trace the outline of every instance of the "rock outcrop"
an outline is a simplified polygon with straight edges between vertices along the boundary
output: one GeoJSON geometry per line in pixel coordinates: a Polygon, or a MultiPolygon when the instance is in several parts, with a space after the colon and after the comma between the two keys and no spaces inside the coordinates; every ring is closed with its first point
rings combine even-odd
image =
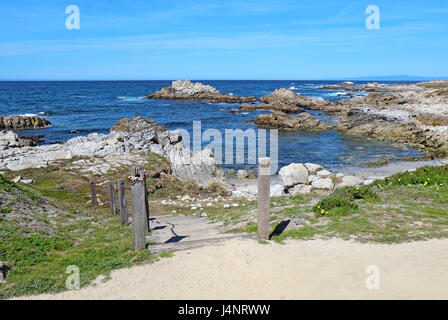
{"type": "Polygon", "coordinates": [[[139,154],[148,151],[164,156],[171,164],[171,172],[181,180],[195,180],[201,185],[206,185],[213,181],[223,182],[223,172],[218,166],[211,152],[207,150],[196,152],[184,148],[181,134],[177,131],[170,131],[161,126],[150,119],[143,119],[139,117],[131,119],[123,119],[114,126],[110,134],[103,134],[93,133],[87,136],[81,136],[73,138],[64,143],[32,147],[12,148],[8,145],[0,155],[0,170],[5,169],[16,171],[28,168],[36,168],[45,167],[60,160],[65,160],[80,157],[92,159],[88,161],[82,158],[83,163],[90,164],[91,173],[102,174],[112,167],[132,163],[136,161],[146,161],[139,154]]]}
{"type": "Polygon", "coordinates": [[[52,124],[48,121],[36,116],[0,116],[0,131],[5,129],[10,130],[14,130],[33,129],[46,127],[52,124]]]}
{"type": "Polygon", "coordinates": [[[182,100],[208,100],[216,102],[239,103],[255,102],[258,99],[254,97],[238,97],[231,95],[219,93],[221,92],[211,86],[196,82],[194,83],[189,80],[182,81],[182,80],[172,81],[171,86],[163,88],[161,90],[151,94],[145,98],[150,99],[182,100]]]}
{"type": "Polygon", "coordinates": [[[346,134],[367,137],[373,137],[380,140],[401,142],[408,143],[416,147],[442,156],[448,154],[448,132],[447,127],[439,127],[440,131],[423,125],[416,120],[408,113],[404,111],[387,109],[361,108],[352,108],[341,120],[336,128],[346,134]]]}
{"type": "Polygon", "coordinates": [[[270,94],[262,97],[259,99],[262,103],[256,109],[265,109],[282,111],[288,113],[298,113],[304,110],[301,109],[320,110],[330,113],[337,113],[348,109],[345,107],[341,107],[334,103],[328,100],[326,100],[320,97],[308,97],[297,94],[292,90],[290,89],[281,88],[276,90],[270,94]]]}
{"type": "Polygon", "coordinates": [[[303,112],[296,116],[289,115],[280,111],[275,111],[271,114],[261,114],[252,122],[256,125],[263,128],[268,128],[288,130],[317,131],[324,131],[330,128],[312,115],[306,112],[303,112]]]}
{"type": "Polygon", "coordinates": [[[38,145],[41,141],[40,140],[41,136],[21,137],[20,137],[12,131],[8,130],[2,130],[4,131],[0,131],[0,150],[5,150],[9,148],[15,148],[27,146],[34,146],[38,145]]]}

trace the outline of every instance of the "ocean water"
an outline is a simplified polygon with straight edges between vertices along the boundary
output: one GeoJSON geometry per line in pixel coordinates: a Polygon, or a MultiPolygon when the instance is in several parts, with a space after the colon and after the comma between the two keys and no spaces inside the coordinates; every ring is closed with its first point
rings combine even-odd
{"type": "MultiPolygon", "coordinates": [[[[56,81],[52,82],[0,82],[0,115],[38,115],[50,121],[53,125],[49,128],[21,131],[19,135],[43,135],[44,143],[62,142],[79,135],[86,135],[93,132],[108,133],[110,128],[120,119],[134,116],[149,117],[171,129],[185,129],[191,133],[194,121],[201,121],[202,131],[211,128],[220,130],[223,134],[225,129],[245,129],[257,127],[247,121],[256,119],[257,115],[266,111],[243,112],[238,114],[231,114],[229,110],[238,108],[239,104],[212,103],[204,101],[181,101],[147,100],[143,97],[164,87],[170,85],[171,81],[56,81]]],[[[401,157],[420,156],[419,152],[406,145],[347,136],[334,130],[320,133],[300,132],[279,132],[278,165],[282,166],[294,162],[307,162],[318,163],[330,169],[337,169],[343,166],[358,166],[379,158],[397,159],[401,157]]],[[[340,90],[323,90],[321,86],[338,83],[338,81],[205,81],[198,80],[215,87],[223,93],[232,94],[236,96],[263,96],[279,88],[291,88],[297,93],[308,96],[322,97],[334,101],[345,98],[340,90]]],[[[326,123],[334,123],[334,119],[318,111],[309,111],[314,115],[326,123]]],[[[247,163],[237,165],[223,165],[223,167],[238,168],[255,166],[247,163]]],[[[367,83],[360,80],[357,84],[367,83]]],[[[202,145],[208,145],[206,140],[202,145]]]]}

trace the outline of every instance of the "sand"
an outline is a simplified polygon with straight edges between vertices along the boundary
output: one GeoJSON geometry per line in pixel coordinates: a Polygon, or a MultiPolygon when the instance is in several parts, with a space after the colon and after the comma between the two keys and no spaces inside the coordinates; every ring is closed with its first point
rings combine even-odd
{"type": "Polygon", "coordinates": [[[33,299],[448,299],[448,240],[434,240],[393,245],[375,244],[364,244],[334,239],[330,240],[296,241],[290,240],[283,245],[275,243],[261,244],[254,240],[230,240],[219,246],[211,246],[176,252],[174,257],[162,259],[153,264],[118,270],[111,273],[111,280],[104,282],[96,280],[94,285],[78,290],[64,292],[59,294],[27,297],[33,299]],[[379,270],[379,283],[372,280],[373,273],[365,273],[370,265],[375,265],[370,270],[379,270]],[[366,279],[368,283],[379,284],[379,289],[366,287],[366,279]]]}

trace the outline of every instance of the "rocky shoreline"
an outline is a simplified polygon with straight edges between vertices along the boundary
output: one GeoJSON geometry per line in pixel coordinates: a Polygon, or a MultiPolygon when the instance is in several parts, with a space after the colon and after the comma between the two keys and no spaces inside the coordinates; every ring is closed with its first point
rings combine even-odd
{"type": "MultiPolygon", "coordinates": [[[[188,81],[174,81],[171,86],[149,95],[147,99],[209,100],[219,102],[242,103],[239,110],[272,110],[270,114],[261,114],[252,122],[259,127],[287,130],[322,131],[334,129],[349,135],[364,136],[384,140],[408,143],[438,158],[446,156],[448,152],[448,92],[444,87],[448,82],[433,82],[411,85],[387,86],[387,91],[379,93],[379,85],[361,86],[375,92],[361,97],[356,97],[348,101],[332,102],[321,98],[305,97],[298,94],[289,89],[278,89],[264,97],[237,97],[223,94],[213,87],[193,82],[188,81]],[[337,121],[337,125],[327,126],[305,110],[319,110],[333,116],[337,121]]],[[[0,135],[0,171],[6,170],[17,171],[29,168],[42,168],[64,160],[76,159],[72,166],[86,175],[103,174],[112,168],[146,161],[142,153],[151,152],[166,158],[171,165],[168,173],[183,181],[193,180],[203,186],[216,182],[230,188],[211,151],[206,149],[196,153],[184,147],[180,132],[170,130],[152,120],[136,117],[122,119],[113,126],[109,134],[93,134],[77,137],[60,144],[36,146],[32,139],[19,138],[13,131],[2,131],[0,135]]],[[[367,184],[371,179],[362,179],[341,174],[334,174],[315,164],[294,164],[281,168],[279,175],[281,183],[273,186],[273,194],[296,194],[314,192],[330,192],[341,186],[367,184]]],[[[41,127],[49,125],[48,121],[35,117],[20,118],[14,117],[0,117],[4,126],[16,130],[32,127],[41,127]]],[[[354,87],[349,82],[344,87],[354,87]]]]}
{"type": "Polygon", "coordinates": [[[312,130],[317,123],[317,130],[335,129],[345,134],[350,135],[376,138],[380,140],[407,143],[435,158],[440,158],[448,155],[448,80],[442,80],[402,85],[385,85],[374,83],[359,85],[349,82],[331,86],[325,86],[324,88],[335,90],[341,89],[352,92],[370,92],[364,96],[353,95],[352,99],[334,102],[321,98],[307,97],[297,94],[293,90],[281,88],[263,97],[236,97],[222,94],[215,88],[198,83],[194,83],[188,81],[174,81],[171,86],[149,95],[147,99],[207,100],[219,102],[244,103],[237,109],[241,111],[272,110],[273,114],[261,115],[254,122],[258,126],[290,130],[312,130]],[[333,127],[320,124],[317,119],[306,114],[306,110],[319,110],[334,117],[339,123],[333,127]],[[284,114],[299,114],[296,118],[284,114]]]}
{"type": "Polygon", "coordinates": [[[139,117],[130,119],[126,118],[119,121],[107,135],[95,133],[84,136],[75,137],[61,144],[54,144],[31,147],[22,147],[18,145],[4,145],[0,157],[0,171],[5,170],[17,171],[32,168],[42,168],[57,163],[62,160],[80,159],[72,163],[76,168],[87,175],[100,175],[105,173],[109,170],[124,165],[145,163],[146,161],[142,153],[149,151],[164,157],[171,163],[171,173],[182,181],[194,180],[200,185],[205,185],[215,182],[224,182],[222,170],[218,166],[211,151],[207,149],[197,152],[184,148],[181,134],[177,131],[170,131],[150,119],[143,119],[139,117]]]}

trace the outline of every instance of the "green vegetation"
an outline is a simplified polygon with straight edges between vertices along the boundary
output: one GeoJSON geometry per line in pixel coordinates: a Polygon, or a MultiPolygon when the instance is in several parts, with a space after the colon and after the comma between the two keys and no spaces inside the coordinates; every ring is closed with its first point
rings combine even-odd
{"type": "MultiPolygon", "coordinates": [[[[73,265],[80,269],[80,286],[85,286],[100,275],[108,275],[112,270],[143,263],[150,263],[161,257],[171,257],[173,253],[165,253],[158,256],[151,254],[148,250],[134,251],[132,247],[132,226],[122,226],[118,215],[111,215],[107,205],[93,209],[90,205],[89,179],[67,169],[72,161],[65,161],[57,166],[23,171],[8,175],[11,177],[19,175],[35,180],[32,185],[15,184],[6,176],[0,174],[0,190],[7,193],[10,200],[5,208],[1,194],[0,195],[0,260],[12,269],[7,273],[7,283],[0,283],[0,299],[18,296],[66,291],[67,267],[73,265]],[[23,203],[38,207],[49,201],[55,210],[46,211],[49,206],[42,206],[42,210],[37,213],[20,214],[19,208],[23,203]],[[9,218],[4,215],[11,212],[20,218],[9,218]]],[[[104,180],[117,177],[126,178],[129,167],[120,172],[112,171],[104,176],[104,180]]],[[[98,181],[97,190],[99,199],[105,201],[107,197],[107,187],[98,181]]]]}
{"type": "MultiPolygon", "coordinates": [[[[0,298],[61,291],[65,290],[66,268],[72,264],[80,268],[81,285],[85,286],[100,275],[108,275],[112,270],[141,263],[150,263],[159,258],[170,258],[174,253],[168,252],[155,256],[145,250],[137,252],[132,249],[132,226],[121,226],[119,216],[110,214],[107,203],[94,210],[90,206],[89,179],[74,171],[69,169],[72,161],[66,161],[57,166],[19,172],[8,177],[19,175],[35,181],[33,185],[16,184],[0,174],[0,260],[12,268],[7,275],[7,282],[0,285],[0,298]],[[18,206],[23,203],[41,206],[45,198],[49,200],[58,210],[44,210],[23,216],[18,220],[9,218],[11,212],[16,216],[18,206]]],[[[272,240],[282,243],[289,238],[299,239],[338,238],[373,242],[390,243],[448,237],[448,165],[436,167],[424,167],[413,172],[400,173],[383,180],[378,180],[368,186],[342,188],[325,197],[320,194],[275,197],[271,198],[271,231],[277,230],[272,240]],[[277,233],[280,225],[287,227],[277,233]],[[291,220],[285,225],[284,220],[291,220]]],[[[222,222],[230,232],[241,232],[255,234],[257,230],[256,219],[257,202],[232,199],[230,203],[222,200],[209,203],[203,202],[203,211],[183,205],[161,205],[153,201],[187,195],[191,197],[212,197],[224,192],[219,185],[211,185],[203,189],[191,182],[183,183],[159,173],[167,169],[163,158],[148,154],[147,170],[151,172],[148,182],[152,209],[160,213],[192,215],[206,212],[209,220],[222,222]],[[225,203],[233,204],[224,208],[225,203]]],[[[127,177],[130,168],[123,167],[96,178],[98,196],[103,202],[107,202],[107,185],[101,182],[127,177]]]]}
{"type": "MultiPolygon", "coordinates": [[[[289,238],[301,239],[330,238],[336,237],[361,241],[392,243],[448,237],[448,165],[436,167],[424,167],[413,172],[400,173],[383,180],[378,180],[369,186],[355,187],[345,187],[337,190],[332,194],[315,201],[318,195],[271,198],[271,215],[276,218],[270,220],[273,231],[282,221],[290,220],[289,227],[279,234],[273,236],[273,240],[281,242],[289,238]]],[[[236,227],[231,231],[256,233],[256,224],[251,221],[243,225],[236,227]]]]}

